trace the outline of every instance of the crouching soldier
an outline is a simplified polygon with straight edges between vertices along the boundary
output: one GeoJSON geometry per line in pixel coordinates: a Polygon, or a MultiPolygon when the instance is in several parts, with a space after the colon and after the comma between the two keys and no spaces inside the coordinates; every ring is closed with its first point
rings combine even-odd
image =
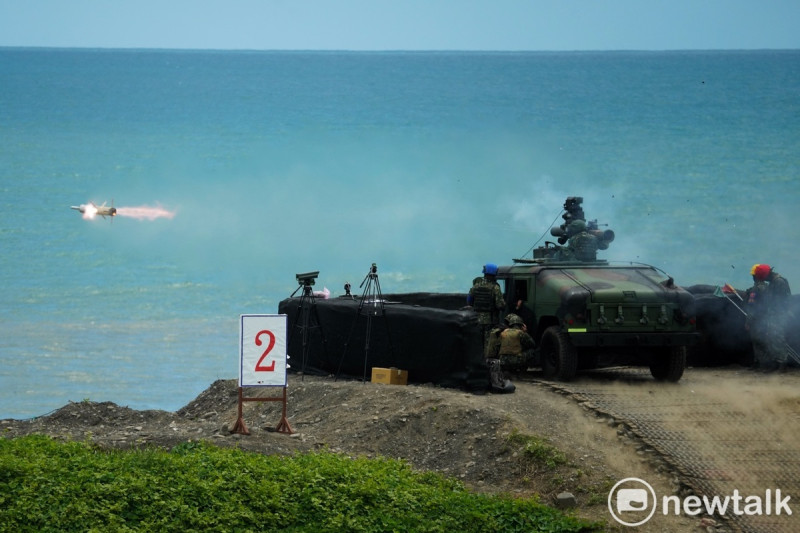
{"type": "Polygon", "coordinates": [[[490,388],[492,392],[505,393],[514,392],[515,387],[505,376],[501,364],[500,356],[501,340],[502,333],[508,328],[508,319],[516,315],[509,314],[505,317],[504,322],[491,329],[488,335],[488,339],[485,346],[484,354],[489,372],[490,388]]]}
{"type": "Polygon", "coordinates": [[[506,315],[506,320],[508,327],[501,332],[499,336],[500,338],[498,354],[500,360],[501,366],[504,371],[517,373],[527,371],[528,364],[532,357],[535,346],[535,342],[531,336],[527,333],[527,329],[523,320],[518,315],[512,314],[506,315]]]}

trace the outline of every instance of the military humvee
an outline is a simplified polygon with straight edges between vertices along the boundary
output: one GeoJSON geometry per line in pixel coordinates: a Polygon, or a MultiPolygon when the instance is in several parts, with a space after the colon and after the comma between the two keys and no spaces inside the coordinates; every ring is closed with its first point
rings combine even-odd
{"type": "Polygon", "coordinates": [[[613,365],[647,365],[654,379],[676,382],[682,377],[686,365],[687,347],[698,342],[693,296],[656,268],[641,264],[612,265],[596,258],[597,250],[605,249],[614,238],[613,230],[599,230],[596,220],[585,221],[581,197],[568,197],[564,205],[564,224],[551,229],[551,235],[558,237],[558,245],[549,242],[533,251],[533,259],[514,259],[514,265],[499,267],[497,276],[509,309],[522,317],[537,346],[531,366],[541,367],[545,378],[570,381],[578,370],[613,365]],[[518,311],[514,310],[519,301],[521,305],[518,311]]]}

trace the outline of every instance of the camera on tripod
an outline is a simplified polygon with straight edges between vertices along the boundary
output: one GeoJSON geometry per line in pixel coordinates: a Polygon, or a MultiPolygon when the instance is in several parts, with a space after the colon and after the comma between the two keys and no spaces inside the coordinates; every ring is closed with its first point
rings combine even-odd
{"type": "Polygon", "coordinates": [[[312,272],[302,273],[296,274],[296,278],[300,286],[311,286],[315,284],[315,280],[319,275],[319,271],[314,271],[312,272]]]}

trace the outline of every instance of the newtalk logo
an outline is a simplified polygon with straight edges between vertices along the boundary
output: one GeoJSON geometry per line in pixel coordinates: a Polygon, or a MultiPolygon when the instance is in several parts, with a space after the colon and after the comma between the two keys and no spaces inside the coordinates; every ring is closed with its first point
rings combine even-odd
{"type": "MultiPolygon", "coordinates": [[[[697,516],[702,513],[710,515],[759,516],[793,515],[789,503],[791,496],[782,494],[781,489],[766,489],[763,495],[742,495],[735,489],[732,494],[723,496],[689,496],[682,498],[675,496],[662,496],[661,501],[661,514],[666,515],[672,514],[677,515],[697,516]]],[[[608,507],[614,519],[622,525],[634,527],[644,524],[653,517],[658,510],[658,500],[652,486],[645,481],[638,478],[626,478],[616,483],[609,493],[608,507]]]]}

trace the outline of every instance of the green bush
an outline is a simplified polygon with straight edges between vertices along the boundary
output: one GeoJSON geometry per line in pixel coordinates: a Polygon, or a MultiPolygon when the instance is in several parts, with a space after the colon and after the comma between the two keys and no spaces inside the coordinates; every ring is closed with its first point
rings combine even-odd
{"type": "Polygon", "coordinates": [[[523,531],[570,532],[591,530],[592,525],[556,511],[534,500],[484,496],[468,492],[461,483],[435,474],[414,472],[406,463],[387,459],[355,459],[327,452],[297,455],[292,457],[265,455],[215,447],[205,443],[186,443],[168,451],[153,448],[131,451],[104,451],[86,443],[61,443],[41,435],[14,439],[0,439],[0,531],[66,532],[71,531],[193,531],[383,532],[394,531],[449,532],[523,531]]]}

